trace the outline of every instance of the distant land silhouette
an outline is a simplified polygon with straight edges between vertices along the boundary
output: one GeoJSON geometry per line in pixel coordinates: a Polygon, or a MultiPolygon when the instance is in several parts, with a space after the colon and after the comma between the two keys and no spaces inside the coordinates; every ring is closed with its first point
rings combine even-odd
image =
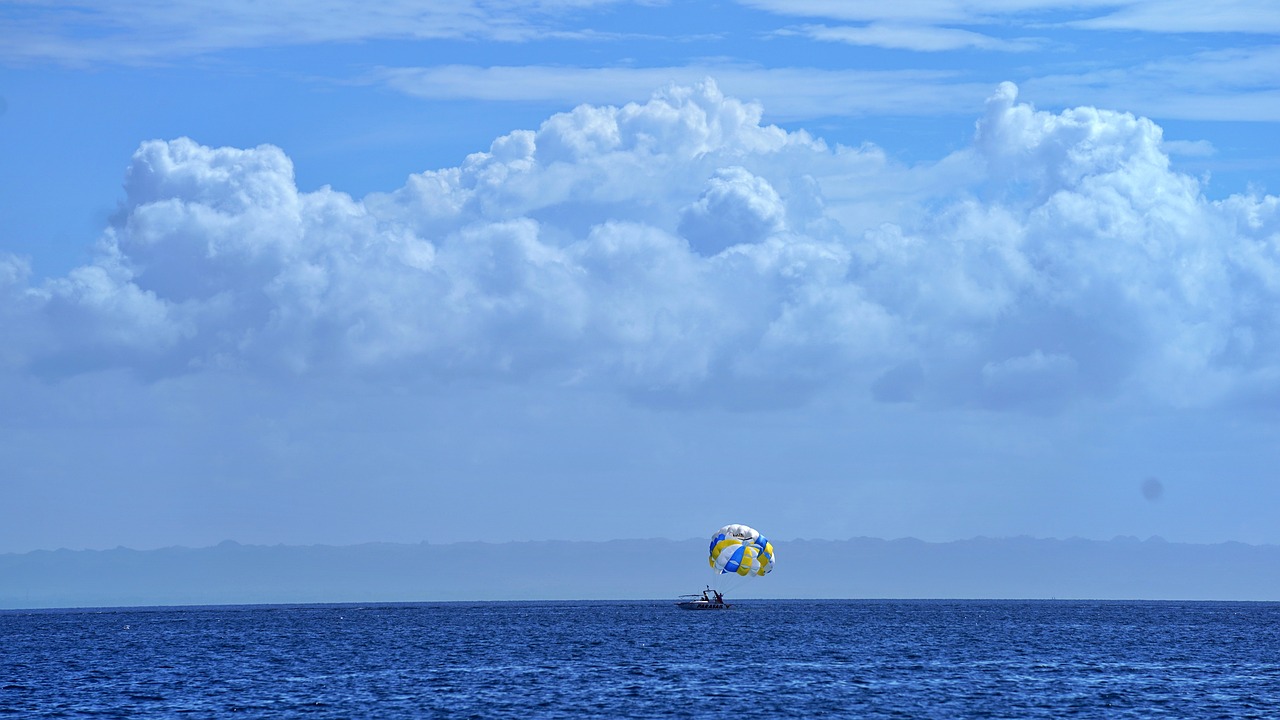
{"type": "MultiPolygon", "coordinates": [[[[660,599],[700,590],[713,579],[705,560],[706,540],[641,539],[600,542],[536,541],[501,543],[400,544],[376,543],[347,546],[246,546],[231,541],[200,549],[42,551],[0,555],[0,608],[26,608],[289,603],[395,602],[494,600],[660,599]]],[[[850,598],[1280,600],[1280,545],[1170,543],[1159,539],[1116,538],[1109,541],[1017,537],[934,543],[910,539],[791,540],[777,543],[778,569],[768,577],[742,583],[731,599],[798,598],[850,598]]]]}

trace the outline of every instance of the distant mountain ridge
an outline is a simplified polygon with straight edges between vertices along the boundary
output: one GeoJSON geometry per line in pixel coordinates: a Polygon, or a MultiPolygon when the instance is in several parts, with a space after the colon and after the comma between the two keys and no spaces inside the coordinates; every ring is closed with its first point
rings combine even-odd
{"type": "MultiPolygon", "coordinates": [[[[667,598],[701,589],[712,577],[705,562],[706,540],[639,539],[596,542],[536,541],[501,543],[404,544],[376,543],[347,546],[247,546],[232,542],[196,549],[175,547],[155,550],[50,551],[0,555],[0,608],[84,607],[282,603],[667,598]]],[[[939,544],[912,539],[797,540],[778,542],[778,569],[768,577],[744,584],[736,593],[743,598],[924,598],[1253,600],[1280,601],[1280,545],[1170,543],[1159,539],[1116,538],[1111,541],[981,537],[939,544]]]]}

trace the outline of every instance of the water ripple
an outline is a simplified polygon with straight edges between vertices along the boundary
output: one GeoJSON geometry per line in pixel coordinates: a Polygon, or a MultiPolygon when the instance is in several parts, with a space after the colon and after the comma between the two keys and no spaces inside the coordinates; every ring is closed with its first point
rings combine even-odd
{"type": "Polygon", "coordinates": [[[945,718],[1240,718],[1273,716],[1280,693],[1280,605],[1268,603],[860,602],[743,602],[727,613],[686,613],[666,602],[429,604],[372,606],[296,606],[0,612],[0,715],[33,718],[224,716],[279,718],[579,718],[664,718],[748,712],[756,717],[945,718]]]}

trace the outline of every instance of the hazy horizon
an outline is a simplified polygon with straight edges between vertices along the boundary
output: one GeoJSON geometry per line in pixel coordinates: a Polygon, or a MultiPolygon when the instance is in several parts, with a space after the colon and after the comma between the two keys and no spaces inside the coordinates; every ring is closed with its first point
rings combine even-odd
{"type": "MultiPolygon", "coordinates": [[[[656,541],[678,543],[707,543],[706,539],[693,537],[677,538],[655,536],[649,537],[637,536],[599,539],[530,538],[519,540],[457,540],[442,542],[426,539],[411,541],[368,540],[341,544],[325,543],[294,544],[290,543],[246,543],[230,538],[206,545],[184,545],[178,544],[149,547],[136,547],[120,545],[109,547],[49,547],[20,551],[0,552],[0,555],[23,555],[64,551],[89,553],[122,550],[145,553],[160,550],[203,550],[224,547],[265,548],[346,548],[376,545],[401,546],[432,545],[442,546],[475,544],[484,545],[504,545],[526,543],[604,544],[630,542],[656,541]]],[[[1079,536],[1057,537],[1025,535],[1011,536],[976,536],[946,540],[927,540],[911,536],[890,537],[856,536],[841,538],[802,537],[798,538],[781,538],[774,541],[784,546],[793,542],[833,543],[867,541],[888,543],[911,542],[932,545],[942,545],[986,541],[1026,541],[1108,543],[1115,542],[1160,543],[1191,546],[1238,545],[1253,547],[1271,547],[1280,543],[1246,543],[1234,540],[1200,543],[1173,541],[1158,535],[1143,537],[1131,535],[1118,535],[1107,538],[1091,538],[1079,536]]]]}
{"type": "Polygon", "coordinates": [[[627,600],[668,598],[699,591],[708,584],[736,600],[821,598],[1016,599],[1280,600],[1280,576],[1268,571],[1280,563],[1280,547],[1236,544],[1193,545],[1132,538],[1111,541],[983,538],[945,543],[859,538],[839,541],[797,540],[775,543],[777,566],[764,578],[717,576],[707,566],[705,540],[534,541],[286,546],[248,546],[229,542],[198,549],[176,547],[151,550],[42,551],[23,554],[0,554],[0,608],[497,600],[627,600]]]}

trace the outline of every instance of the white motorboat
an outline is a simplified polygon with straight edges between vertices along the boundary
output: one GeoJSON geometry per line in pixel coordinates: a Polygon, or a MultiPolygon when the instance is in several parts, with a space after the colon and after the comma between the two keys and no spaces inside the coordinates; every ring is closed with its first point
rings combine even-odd
{"type": "Polygon", "coordinates": [[[684,598],[676,603],[677,607],[687,610],[722,610],[731,608],[730,604],[724,602],[723,596],[717,591],[708,590],[700,594],[684,595],[679,597],[684,598]]]}

